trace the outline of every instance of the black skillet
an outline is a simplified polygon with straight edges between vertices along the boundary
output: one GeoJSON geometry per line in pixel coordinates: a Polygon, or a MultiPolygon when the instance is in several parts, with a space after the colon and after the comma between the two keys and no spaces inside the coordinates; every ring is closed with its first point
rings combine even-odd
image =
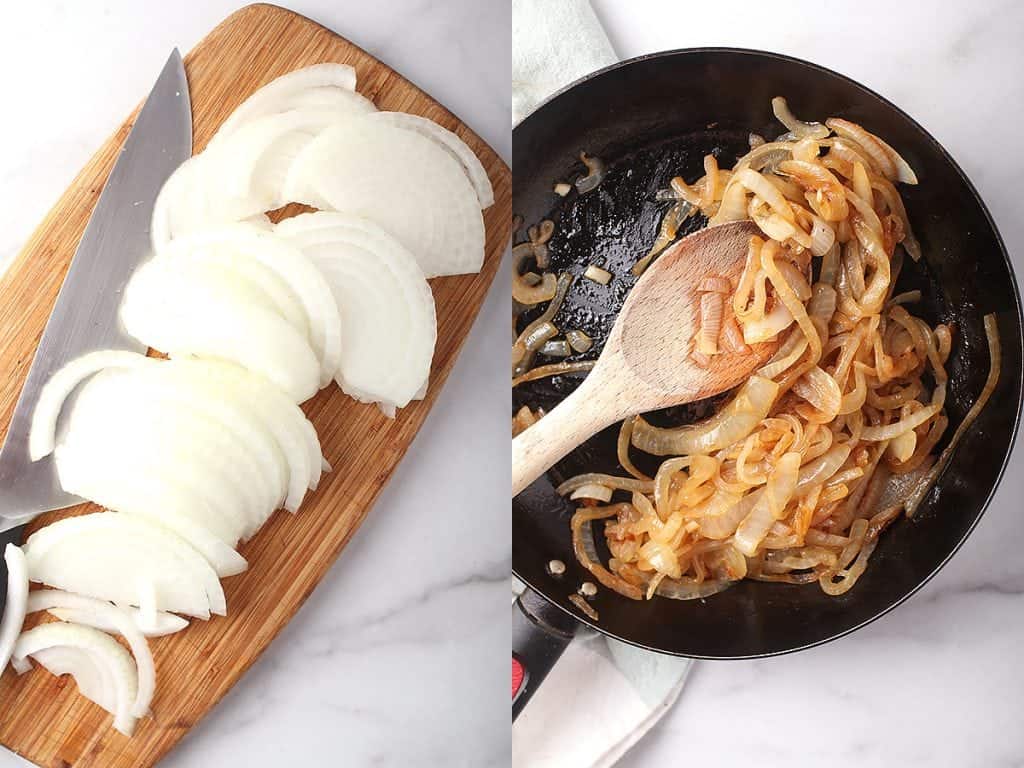
{"type": "MultiPolygon", "coordinates": [[[[899,289],[922,288],[925,299],[915,310],[931,322],[954,322],[956,328],[947,405],[950,436],[982,388],[989,366],[982,315],[997,312],[1003,357],[999,387],[913,519],[902,519],[885,532],[865,574],[848,594],[829,598],[815,584],[802,586],[745,581],[705,600],[636,602],[603,588],[588,602],[599,616],[593,621],[569,599],[590,576],[573,558],[569,525],[572,507],[553,492],[553,483],[582,471],[618,471],[614,426],[587,442],[513,500],[513,570],[529,586],[517,605],[513,638],[513,715],[519,714],[581,622],[622,641],[666,654],[715,659],[769,656],[807,648],[847,634],[894,608],[929,580],[959,547],[981,517],[1004,469],[1019,422],[1022,382],[1021,304],[1010,260],[989,213],[965,174],[931,135],[889,101],[840,74],[797,59],[758,51],[710,48],[661,53],[623,62],[582,79],[549,99],[514,129],[514,210],[529,224],[550,217],[557,225],[550,247],[553,268],[579,273],[596,260],[616,276],[606,288],[587,280],[577,280],[555,322],[559,328],[582,328],[599,342],[584,358],[595,357],[633,281],[628,268],[649,249],[665,206],[654,195],[679,173],[689,180],[702,176],[702,156],[713,151],[724,168],[746,151],[751,130],[771,139],[784,130],[771,116],[770,98],[783,94],[801,119],[847,118],[880,135],[905,157],[921,179],[918,187],[901,186],[909,217],[925,254],[921,264],[906,264],[899,289]],[[604,159],[610,170],[596,191],[563,199],[552,193],[553,184],[581,175],[580,150],[604,159]],[[565,564],[565,572],[555,577],[548,569],[554,559],[565,564]]],[[[565,375],[520,386],[513,392],[514,405],[553,406],[579,382],[565,375]]],[[[700,416],[712,403],[655,415],[673,424],[700,416]]]]}

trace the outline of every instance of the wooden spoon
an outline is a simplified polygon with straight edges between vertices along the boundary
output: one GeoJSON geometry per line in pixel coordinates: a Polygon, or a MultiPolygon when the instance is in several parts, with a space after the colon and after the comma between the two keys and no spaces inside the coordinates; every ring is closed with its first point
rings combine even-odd
{"type": "Polygon", "coordinates": [[[755,224],[745,220],[703,229],[681,240],[656,259],[632,288],[596,364],[578,388],[550,412],[512,441],[512,492],[514,497],[565,455],[604,428],[631,415],[696,401],[727,391],[748,377],[777,350],[778,341],[752,345],[749,354],[723,353],[712,356],[710,366],[702,369],[690,356],[700,317],[700,297],[697,288],[702,277],[713,275],[728,277],[736,287],[744,266],[751,236],[760,234],[755,224]]]}

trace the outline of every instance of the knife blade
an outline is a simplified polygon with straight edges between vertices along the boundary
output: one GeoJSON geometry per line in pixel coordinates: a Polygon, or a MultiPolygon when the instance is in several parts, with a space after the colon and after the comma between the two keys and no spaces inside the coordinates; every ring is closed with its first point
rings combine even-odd
{"type": "Polygon", "coordinates": [[[149,226],[156,197],[167,178],[192,152],[192,127],[190,97],[183,62],[178,49],[173,49],[121,149],[79,243],[42,336],[15,409],[0,454],[0,533],[24,524],[40,513],[77,504],[83,500],[60,489],[52,455],[36,462],[29,461],[28,438],[33,411],[41,389],[55,371],[78,356],[101,348],[145,352],[145,346],[126,335],[117,319],[121,295],[131,273],[150,252],[149,226]]]}

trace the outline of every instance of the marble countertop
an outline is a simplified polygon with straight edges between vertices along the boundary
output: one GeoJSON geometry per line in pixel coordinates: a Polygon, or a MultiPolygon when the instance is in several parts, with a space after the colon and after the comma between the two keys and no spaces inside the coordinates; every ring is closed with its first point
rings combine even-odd
{"type": "MultiPolygon", "coordinates": [[[[508,474],[507,319],[511,310],[507,280],[499,278],[431,415],[365,523],[297,616],[229,695],[160,765],[174,768],[221,766],[463,766],[474,768],[503,765],[509,760],[507,623],[510,559],[507,492],[508,474]],[[438,510],[445,514],[448,532],[438,534],[438,510]]],[[[6,98],[0,143],[9,150],[0,157],[0,265],[13,256],[74,175],[150,87],[172,46],[186,51],[241,3],[235,0],[141,3],[125,0],[5,4],[0,52],[6,98]]],[[[511,161],[510,10],[501,0],[388,0],[382,3],[294,0],[289,6],[344,35],[428,91],[511,161]]],[[[28,764],[0,749],[0,768],[28,764]]]]}
{"type": "MultiPolygon", "coordinates": [[[[618,764],[624,768],[675,764],[789,766],[833,765],[927,767],[1019,766],[1024,764],[1024,735],[1018,720],[1024,705],[1024,668],[1018,650],[1024,635],[1024,571],[1020,550],[1023,537],[1020,502],[1024,494],[1024,456],[1019,445],[995,500],[962,550],[933,581],[897,610],[847,638],[795,655],[758,661],[697,663],[676,707],[618,764]]],[[[996,219],[1019,275],[1024,274],[1024,230],[1019,187],[1024,158],[1019,126],[1024,118],[1024,52],[1018,40],[1024,25],[1024,6],[1011,2],[892,2],[867,0],[854,4],[812,2],[760,3],[726,0],[710,3],[592,0],[620,58],[667,49],[707,45],[740,46],[777,51],[810,60],[850,76],[894,101],[927,128],[954,156],[973,181],[996,219]]]]}

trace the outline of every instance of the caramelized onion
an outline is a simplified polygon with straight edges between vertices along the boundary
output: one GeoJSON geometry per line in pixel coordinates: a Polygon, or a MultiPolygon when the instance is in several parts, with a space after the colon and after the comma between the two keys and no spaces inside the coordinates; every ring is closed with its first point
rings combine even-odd
{"type": "MultiPolygon", "coordinates": [[[[894,293],[905,250],[915,260],[922,255],[895,182],[917,183],[912,169],[889,144],[855,123],[832,117],[823,124],[796,119],[782,98],[772,106],[787,132],[771,143],[751,134],[750,151],[727,170],[711,154],[704,157],[704,176],[690,183],[678,176],[656,199],[671,201],[651,249],[632,269],[637,275],[676,237],[683,219],[699,210],[712,223],[752,220],[763,234],[751,238],[744,268],[736,284],[719,275],[704,275],[696,285],[702,311],[697,336],[687,353],[699,366],[708,366],[718,352],[749,353],[749,343],[781,339],[777,352],[710,417],[680,427],[657,427],[638,415],[623,420],[616,451],[626,478],[589,473],[567,480],[557,490],[590,503],[608,504],[615,494],[630,493],[629,502],[578,510],[571,525],[578,559],[604,585],[632,599],[707,597],[743,578],[794,584],[817,582],[826,595],[841,595],[853,587],[865,571],[882,532],[904,510],[911,516],[996,388],[999,372],[999,341],[994,317],[984,318],[993,366],[979,396],[938,460],[932,453],[946,431],[946,364],[956,344],[952,325],[931,326],[910,313],[921,292],[894,293]],[[652,480],[633,463],[631,448],[662,458],[652,480]],[[610,558],[602,564],[593,539],[592,520],[602,519],[610,558]]],[[[518,336],[513,383],[572,370],[564,364],[530,369],[538,343],[550,351],[581,351],[573,331],[555,343],[554,314],[565,293],[558,282],[546,313],[518,336]]],[[[542,262],[551,232],[533,228],[527,248],[517,252],[517,307],[552,290],[542,262]]],[[[526,428],[536,417],[528,408],[513,423],[526,428]]]]}
{"type": "Polygon", "coordinates": [[[768,413],[778,391],[778,384],[755,374],[739,390],[733,400],[716,414],[703,422],[674,428],[660,428],[652,426],[642,418],[637,418],[632,438],[634,446],[641,450],[654,455],[682,455],[694,453],[708,453],[725,447],[745,438],[768,413]]]}

